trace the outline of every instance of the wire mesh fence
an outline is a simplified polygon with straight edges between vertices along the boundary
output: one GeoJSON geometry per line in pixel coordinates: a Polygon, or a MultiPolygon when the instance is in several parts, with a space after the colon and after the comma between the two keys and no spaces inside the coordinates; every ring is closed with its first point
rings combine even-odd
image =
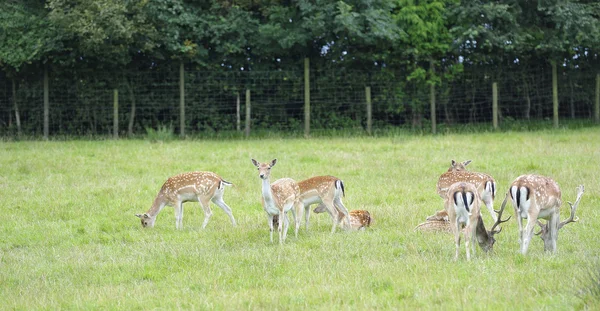
{"type": "MultiPolygon", "coordinates": [[[[112,135],[114,128],[115,99],[113,90],[118,90],[118,131],[120,135],[145,134],[147,129],[167,126],[177,133],[181,131],[181,96],[180,72],[176,70],[116,74],[109,72],[96,72],[85,75],[71,76],[50,73],[48,84],[49,119],[48,126],[50,135],[112,135]]],[[[254,71],[248,72],[196,71],[186,70],[184,76],[184,130],[187,135],[210,133],[243,131],[246,126],[246,104],[250,103],[250,132],[258,130],[303,132],[305,116],[305,84],[303,71],[254,71]]],[[[366,129],[368,123],[366,86],[370,88],[372,107],[372,123],[375,130],[403,127],[428,129],[431,122],[431,91],[428,84],[411,81],[401,71],[310,70],[310,130],[366,129]]],[[[435,87],[435,113],[438,124],[452,125],[474,123],[492,124],[492,83],[498,84],[498,113],[501,123],[513,120],[524,121],[548,121],[550,126],[553,115],[551,69],[549,65],[527,69],[516,68],[495,72],[487,72],[465,67],[464,71],[448,79],[443,79],[435,87]]],[[[0,136],[15,136],[19,129],[23,135],[42,136],[44,123],[44,99],[43,72],[12,79],[0,74],[0,136]]],[[[595,116],[598,73],[574,68],[560,67],[558,75],[559,118],[593,120],[595,116]]]]}

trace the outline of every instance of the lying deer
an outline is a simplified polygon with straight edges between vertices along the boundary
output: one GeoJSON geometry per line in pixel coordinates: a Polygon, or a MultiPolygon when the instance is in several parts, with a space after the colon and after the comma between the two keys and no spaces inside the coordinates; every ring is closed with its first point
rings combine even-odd
{"type": "Polygon", "coordinates": [[[277,180],[271,184],[270,179],[271,168],[277,163],[277,158],[267,163],[261,163],[253,159],[252,162],[258,169],[259,177],[262,181],[262,202],[263,208],[267,214],[270,231],[270,240],[273,244],[273,232],[274,216],[278,216],[277,224],[278,224],[279,241],[282,245],[286,238],[289,225],[289,221],[286,214],[291,211],[295,220],[295,235],[297,238],[300,225],[300,215],[303,206],[300,200],[300,189],[297,183],[292,178],[282,178],[277,180]]]}
{"type": "MultiPolygon", "coordinates": [[[[474,238],[485,252],[490,252],[493,248],[495,241],[494,235],[500,233],[502,229],[495,230],[498,225],[509,220],[510,217],[505,220],[501,220],[503,209],[500,210],[496,221],[489,231],[485,228],[483,220],[480,214],[480,199],[478,191],[472,184],[463,182],[458,182],[449,187],[448,191],[448,195],[445,201],[445,210],[447,211],[449,220],[448,224],[455,237],[456,252],[454,260],[458,259],[460,243],[460,236],[461,230],[465,237],[465,241],[467,260],[470,260],[470,247],[475,254],[474,238]],[[464,227],[464,230],[460,229],[464,227]]],[[[415,230],[421,226],[420,224],[415,230]]]]}
{"type": "Polygon", "coordinates": [[[320,203],[314,210],[315,213],[321,213],[326,211],[332,217],[332,227],[331,232],[334,233],[338,224],[342,227],[349,228],[348,218],[349,214],[341,199],[344,194],[344,185],[341,179],[331,176],[318,176],[297,182],[300,189],[300,197],[305,209],[305,225],[308,230],[310,214],[310,206],[316,203],[320,203]]]}
{"type": "MultiPolygon", "coordinates": [[[[481,199],[485,204],[494,221],[498,221],[493,208],[493,203],[496,192],[496,182],[489,174],[467,171],[466,166],[472,161],[457,162],[452,159],[451,165],[447,172],[446,172],[439,177],[437,184],[437,193],[445,200],[449,187],[453,184],[459,182],[466,182],[471,183],[476,186],[481,199]]],[[[445,215],[444,211],[439,211],[434,215],[427,218],[429,219],[443,219],[445,215]]]]}
{"type": "Polygon", "coordinates": [[[580,185],[577,189],[577,198],[574,205],[569,202],[571,209],[571,214],[570,218],[563,222],[559,222],[561,202],[561,191],[559,186],[553,179],[540,175],[530,174],[520,176],[511,184],[503,202],[501,207],[504,207],[509,195],[510,197],[516,214],[519,231],[519,236],[520,250],[522,254],[526,254],[536,225],[541,227],[540,235],[544,243],[544,251],[555,252],[557,248],[558,230],[567,224],[578,220],[574,217],[577,206],[584,192],[584,186],[580,185]],[[523,228],[522,220],[527,218],[527,225],[523,228]],[[547,220],[547,224],[542,224],[538,219],[543,219],[547,220]]]}
{"type": "Polygon", "coordinates": [[[216,174],[211,172],[192,172],[181,174],[168,178],[161,188],[150,209],[145,214],[136,214],[141,220],[142,227],[153,227],[158,213],[166,206],[171,206],[175,208],[176,228],[179,229],[183,228],[182,220],[183,218],[183,203],[188,202],[199,202],[204,211],[204,219],[202,228],[205,228],[212,214],[211,210],[209,205],[211,201],[221,208],[229,217],[233,225],[236,226],[235,220],[232,214],[231,209],[223,200],[224,186],[228,186],[232,185],[230,182],[226,181],[216,174]]]}

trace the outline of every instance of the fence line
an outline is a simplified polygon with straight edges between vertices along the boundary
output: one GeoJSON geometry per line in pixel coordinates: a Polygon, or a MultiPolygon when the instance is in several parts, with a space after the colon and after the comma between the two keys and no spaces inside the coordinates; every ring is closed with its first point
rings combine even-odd
{"type": "MultiPolygon", "coordinates": [[[[554,115],[552,103],[552,75],[550,65],[533,68],[527,71],[507,70],[500,75],[465,68],[464,72],[433,87],[408,81],[401,72],[379,72],[332,70],[317,70],[305,71],[227,72],[186,71],[142,72],[117,77],[109,72],[70,78],[49,72],[48,80],[43,79],[43,74],[23,77],[14,81],[0,74],[0,136],[16,135],[18,124],[23,134],[37,136],[45,135],[44,118],[47,118],[49,135],[92,135],[123,136],[128,134],[130,125],[132,134],[145,134],[145,129],[166,125],[172,127],[176,133],[192,135],[200,133],[243,130],[250,136],[250,130],[293,131],[309,134],[304,120],[310,120],[310,129],[363,129],[368,132],[399,126],[429,129],[441,124],[487,123],[492,128],[511,120],[546,120],[551,126],[554,115]],[[48,83],[49,94],[44,94],[44,80],[48,83]],[[44,101],[49,103],[47,117],[44,113],[44,101]],[[310,82],[310,93],[305,93],[305,83],[310,82]],[[13,99],[13,81],[17,97],[13,99]],[[308,115],[304,107],[310,107],[308,115]]],[[[598,106],[600,87],[600,74],[593,72],[559,67],[558,78],[559,118],[598,120],[598,106]]]]}

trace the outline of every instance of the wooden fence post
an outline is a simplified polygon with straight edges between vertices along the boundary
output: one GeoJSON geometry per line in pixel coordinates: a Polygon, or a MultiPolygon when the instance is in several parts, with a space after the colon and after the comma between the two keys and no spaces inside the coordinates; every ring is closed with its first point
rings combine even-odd
{"type": "Polygon", "coordinates": [[[181,62],[180,63],[180,74],[179,78],[180,94],[180,137],[184,137],[185,135],[185,80],[184,73],[185,75],[184,65],[183,61],[181,62]]]}
{"type": "Polygon", "coordinates": [[[368,135],[372,135],[372,110],[371,91],[371,87],[366,85],[365,90],[366,103],[367,115],[367,131],[368,135]]]}
{"type": "Polygon", "coordinates": [[[498,130],[498,95],[497,82],[493,82],[492,86],[493,98],[493,104],[492,108],[493,118],[493,126],[494,130],[498,130]]]}
{"type": "Polygon", "coordinates": [[[113,139],[118,139],[118,133],[119,123],[118,116],[119,118],[118,111],[119,102],[118,97],[118,90],[116,87],[113,92],[113,139]]]}
{"type": "Polygon", "coordinates": [[[246,89],[246,111],[245,130],[245,136],[248,137],[249,137],[250,131],[250,124],[251,120],[250,116],[251,112],[251,93],[249,89],[246,89]]]}
{"type": "Polygon", "coordinates": [[[43,109],[43,138],[48,141],[49,135],[49,82],[47,64],[45,67],[44,65],[43,87],[44,91],[43,92],[43,104],[44,102],[43,109]]]}
{"type": "MultiPolygon", "coordinates": [[[[432,134],[436,134],[437,130],[436,109],[435,87],[434,83],[431,83],[430,88],[430,111],[431,109],[430,115],[432,131],[432,134]]],[[[435,72],[434,62],[430,60],[430,68],[432,79],[435,72]]]]}
{"type": "Polygon", "coordinates": [[[305,58],[304,61],[304,104],[305,102],[304,109],[304,136],[307,138],[310,134],[310,73],[309,69],[310,65],[309,58],[305,58]]]}
{"type": "Polygon", "coordinates": [[[559,106],[558,98],[557,73],[557,63],[554,61],[551,62],[552,68],[552,88],[553,110],[553,124],[554,128],[558,128],[559,122],[558,110],[559,106]]]}

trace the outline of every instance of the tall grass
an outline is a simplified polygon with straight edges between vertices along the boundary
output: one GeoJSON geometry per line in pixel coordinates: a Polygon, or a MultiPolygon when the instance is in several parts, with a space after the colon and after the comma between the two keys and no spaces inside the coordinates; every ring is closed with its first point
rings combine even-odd
{"type": "MultiPolygon", "coordinates": [[[[0,305],[7,309],[451,309],[599,309],[598,296],[585,289],[591,285],[582,283],[598,258],[600,219],[600,170],[600,135],[597,127],[584,129],[425,136],[400,134],[381,137],[324,138],[274,138],[239,140],[174,140],[161,145],[142,140],[117,141],[11,142],[0,144],[0,305]],[[491,174],[498,182],[497,208],[509,183],[520,174],[537,173],[553,177],[562,186],[564,202],[575,200],[576,186],[583,183],[587,188],[578,209],[579,222],[561,228],[557,254],[544,254],[542,241],[535,236],[527,256],[518,254],[517,228],[514,219],[504,225],[493,254],[485,255],[479,249],[473,261],[467,263],[463,251],[457,263],[452,261],[454,250],[452,235],[414,232],[412,228],[443,205],[434,188],[439,175],[446,170],[451,160],[473,160],[469,168],[491,174]],[[267,220],[260,204],[260,182],[250,157],[264,162],[278,157],[271,178],[291,177],[298,180],[317,175],[331,174],[343,179],[346,187],[345,205],[350,209],[368,209],[376,221],[365,232],[329,232],[330,220],[326,214],[311,215],[311,228],[294,238],[292,229],[284,246],[269,243],[267,220]],[[213,215],[206,229],[201,230],[203,212],[197,203],[184,203],[184,230],[175,230],[173,209],[167,206],[159,215],[154,229],[142,229],[134,214],[146,211],[166,178],[175,174],[195,170],[214,171],[235,185],[225,191],[225,201],[231,206],[239,226],[234,229],[225,213],[212,204],[213,215]]],[[[568,208],[563,208],[562,218],[569,216],[568,208]]],[[[484,220],[489,224],[492,218],[484,212],[484,220]]]]}

